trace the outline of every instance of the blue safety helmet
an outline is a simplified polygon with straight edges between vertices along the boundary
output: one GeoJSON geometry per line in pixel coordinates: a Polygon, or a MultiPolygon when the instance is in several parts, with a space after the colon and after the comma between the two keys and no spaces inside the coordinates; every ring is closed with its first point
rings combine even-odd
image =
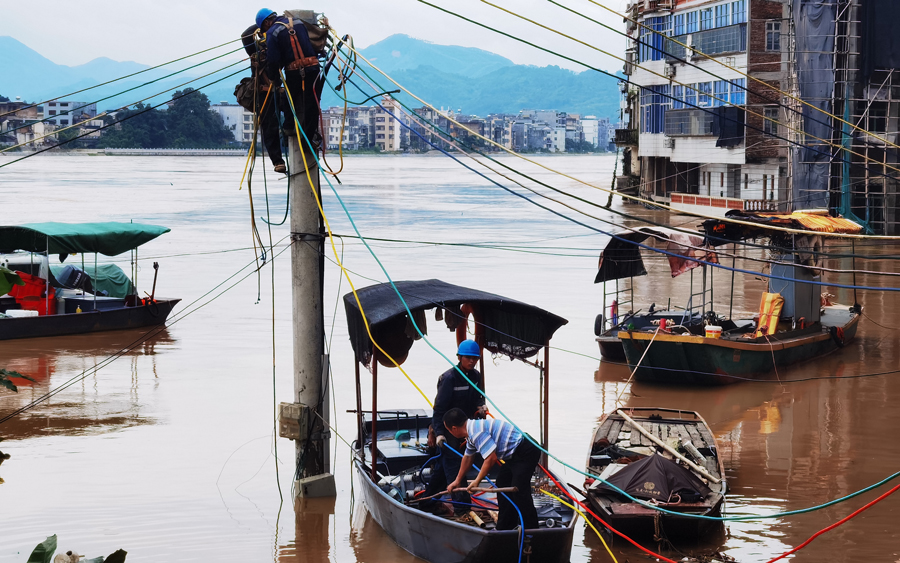
{"type": "Polygon", "coordinates": [[[258,27],[261,28],[265,20],[274,15],[276,15],[276,12],[268,8],[264,8],[259,10],[256,16],[255,20],[258,27]]]}
{"type": "Polygon", "coordinates": [[[475,341],[471,340],[465,340],[459,345],[458,352],[457,356],[463,356],[480,357],[480,350],[479,345],[475,341]]]}

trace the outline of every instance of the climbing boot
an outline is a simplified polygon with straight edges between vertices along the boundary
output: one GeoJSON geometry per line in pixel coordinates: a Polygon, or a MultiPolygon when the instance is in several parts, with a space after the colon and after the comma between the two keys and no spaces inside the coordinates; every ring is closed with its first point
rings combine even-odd
{"type": "Polygon", "coordinates": [[[285,163],[280,163],[275,165],[274,166],[274,171],[277,173],[286,173],[286,167],[285,163]]]}

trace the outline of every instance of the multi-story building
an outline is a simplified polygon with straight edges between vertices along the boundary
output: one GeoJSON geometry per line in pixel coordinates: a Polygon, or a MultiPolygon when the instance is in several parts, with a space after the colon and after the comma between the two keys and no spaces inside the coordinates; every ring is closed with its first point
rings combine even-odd
{"type": "Polygon", "coordinates": [[[253,136],[253,113],[239,105],[223,101],[218,104],[211,105],[210,110],[218,114],[222,118],[223,124],[232,131],[235,141],[241,143],[251,143],[253,136]]]}
{"type": "MultiPolygon", "coordinates": [[[[33,147],[39,147],[47,144],[41,137],[53,131],[54,127],[47,123],[40,122],[40,116],[39,107],[17,100],[6,102],[0,102],[0,145],[13,146],[11,145],[29,144],[33,147]]],[[[52,143],[52,138],[46,139],[52,143]]]]}
{"type": "Polygon", "coordinates": [[[783,208],[789,199],[787,146],[777,138],[781,86],[787,86],[787,61],[780,30],[789,9],[783,0],[631,0],[625,25],[630,38],[627,45],[625,72],[636,86],[625,87],[625,111],[630,120],[627,128],[616,132],[616,144],[626,148],[625,169],[618,186],[626,191],[639,187],[642,196],[682,209],[721,214],[730,208],[761,210],[783,208]],[[751,79],[767,83],[769,88],[751,79]]]}
{"type": "Polygon", "coordinates": [[[50,124],[58,128],[68,127],[85,121],[89,121],[97,116],[97,104],[93,103],[57,100],[48,102],[41,106],[38,106],[38,110],[45,122],[50,124]]]}
{"type": "Polygon", "coordinates": [[[399,103],[386,95],[382,98],[381,107],[376,107],[374,111],[374,143],[381,151],[390,152],[397,152],[408,147],[408,138],[407,129],[403,127],[398,119],[394,118],[391,114],[400,117],[402,108],[399,103]]]}

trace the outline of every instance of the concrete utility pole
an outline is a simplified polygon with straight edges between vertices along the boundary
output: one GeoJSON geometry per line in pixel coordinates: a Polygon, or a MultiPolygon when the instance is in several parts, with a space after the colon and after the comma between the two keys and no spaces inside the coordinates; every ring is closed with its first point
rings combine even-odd
{"type": "Polygon", "coordinates": [[[300,405],[300,437],[295,441],[299,478],[294,487],[298,497],[327,497],[336,495],[334,478],[330,471],[329,447],[330,431],[326,423],[329,419],[327,379],[328,373],[328,360],[324,353],[323,287],[325,231],[314,193],[321,195],[319,184],[319,170],[313,156],[307,151],[305,158],[310,173],[308,177],[297,137],[289,137],[289,158],[291,175],[290,218],[291,233],[293,330],[294,398],[300,405]]]}

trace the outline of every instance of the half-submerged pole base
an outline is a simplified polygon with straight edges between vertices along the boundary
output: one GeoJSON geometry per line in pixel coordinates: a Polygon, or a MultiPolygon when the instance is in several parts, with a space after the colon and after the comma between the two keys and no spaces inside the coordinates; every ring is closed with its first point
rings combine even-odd
{"type": "Polygon", "coordinates": [[[323,474],[317,475],[301,479],[294,482],[296,494],[297,498],[311,498],[336,497],[336,490],[334,476],[328,472],[323,474]]]}

